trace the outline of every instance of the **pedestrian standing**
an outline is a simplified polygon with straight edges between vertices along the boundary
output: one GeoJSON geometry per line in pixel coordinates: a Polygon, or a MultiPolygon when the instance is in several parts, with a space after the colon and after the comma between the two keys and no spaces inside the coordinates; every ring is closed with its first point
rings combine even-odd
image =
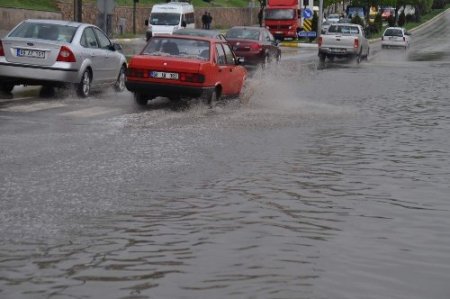
{"type": "Polygon", "coordinates": [[[201,19],[202,23],[202,29],[207,29],[208,18],[208,14],[206,10],[204,13],[205,14],[203,14],[201,19]]]}
{"type": "Polygon", "coordinates": [[[213,19],[210,13],[208,11],[207,18],[207,29],[210,29],[211,27],[212,19],[213,19]]]}
{"type": "Polygon", "coordinates": [[[263,10],[261,7],[258,13],[258,16],[259,26],[262,27],[263,11],[263,10]]]}

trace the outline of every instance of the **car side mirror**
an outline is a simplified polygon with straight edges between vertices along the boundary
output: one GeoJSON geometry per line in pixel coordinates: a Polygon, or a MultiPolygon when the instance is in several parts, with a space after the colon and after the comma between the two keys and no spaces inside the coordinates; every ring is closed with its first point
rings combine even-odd
{"type": "Polygon", "coordinates": [[[241,65],[242,64],[240,56],[239,58],[238,56],[235,60],[235,64],[237,65],[241,65]]]}
{"type": "Polygon", "coordinates": [[[145,22],[145,26],[148,26],[149,22],[146,18],[145,22]]]}
{"type": "Polygon", "coordinates": [[[110,50],[115,51],[117,51],[123,53],[123,49],[121,45],[118,43],[114,43],[110,46],[110,50]]]}

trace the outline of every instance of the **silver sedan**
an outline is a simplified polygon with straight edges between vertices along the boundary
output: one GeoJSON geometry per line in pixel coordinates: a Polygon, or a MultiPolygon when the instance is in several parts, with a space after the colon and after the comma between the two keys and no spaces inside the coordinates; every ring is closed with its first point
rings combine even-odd
{"type": "Polygon", "coordinates": [[[10,31],[0,42],[0,92],[10,93],[15,85],[41,85],[45,88],[62,87],[69,85],[74,85],[79,96],[84,97],[89,96],[92,87],[103,87],[107,85],[113,85],[117,91],[123,91],[125,87],[125,74],[127,66],[126,58],[120,50],[120,46],[112,43],[102,30],[93,25],[68,21],[31,19],[22,22],[10,31]]]}

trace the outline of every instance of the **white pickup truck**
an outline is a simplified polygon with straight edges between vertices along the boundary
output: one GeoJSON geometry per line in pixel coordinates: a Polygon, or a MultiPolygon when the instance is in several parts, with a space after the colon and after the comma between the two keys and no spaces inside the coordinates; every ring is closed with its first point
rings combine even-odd
{"type": "Polygon", "coordinates": [[[318,55],[321,62],[324,62],[326,58],[332,60],[336,57],[350,57],[355,58],[358,63],[364,58],[367,59],[370,51],[368,41],[365,36],[362,26],[357,24],[341,23],[335,23],[330,26],[326,34],[320,36],[318,42],[318,55]]]}

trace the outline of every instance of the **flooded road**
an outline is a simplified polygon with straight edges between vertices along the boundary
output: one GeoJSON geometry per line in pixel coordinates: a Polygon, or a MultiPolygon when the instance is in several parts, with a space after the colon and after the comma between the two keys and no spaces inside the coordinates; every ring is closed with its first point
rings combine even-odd
{"type": "Polygon", "coordinates": [[[221,298],[397,299],[450,299],[450,160],[450,79],[450,13],[435,23],[439,30],[415,32],[410,50],[375,49],[369,61],[359,64],[333,63],[320,70],[290,60],[264,73],[255,72],[244,97],[248,102],[228,101],[212,109],[194,103],[186,110],[171,110],[164,101],[151,102],[144,111],[133,108],[130,93],[95,98],[86,103],[54,100],[46,103],[54,108],[42,110],[32,104],[0,109],[0,298],[10,299],[23,298],[221,298]],[[110,105],[109,113],[96,107],[110,105]]]}

